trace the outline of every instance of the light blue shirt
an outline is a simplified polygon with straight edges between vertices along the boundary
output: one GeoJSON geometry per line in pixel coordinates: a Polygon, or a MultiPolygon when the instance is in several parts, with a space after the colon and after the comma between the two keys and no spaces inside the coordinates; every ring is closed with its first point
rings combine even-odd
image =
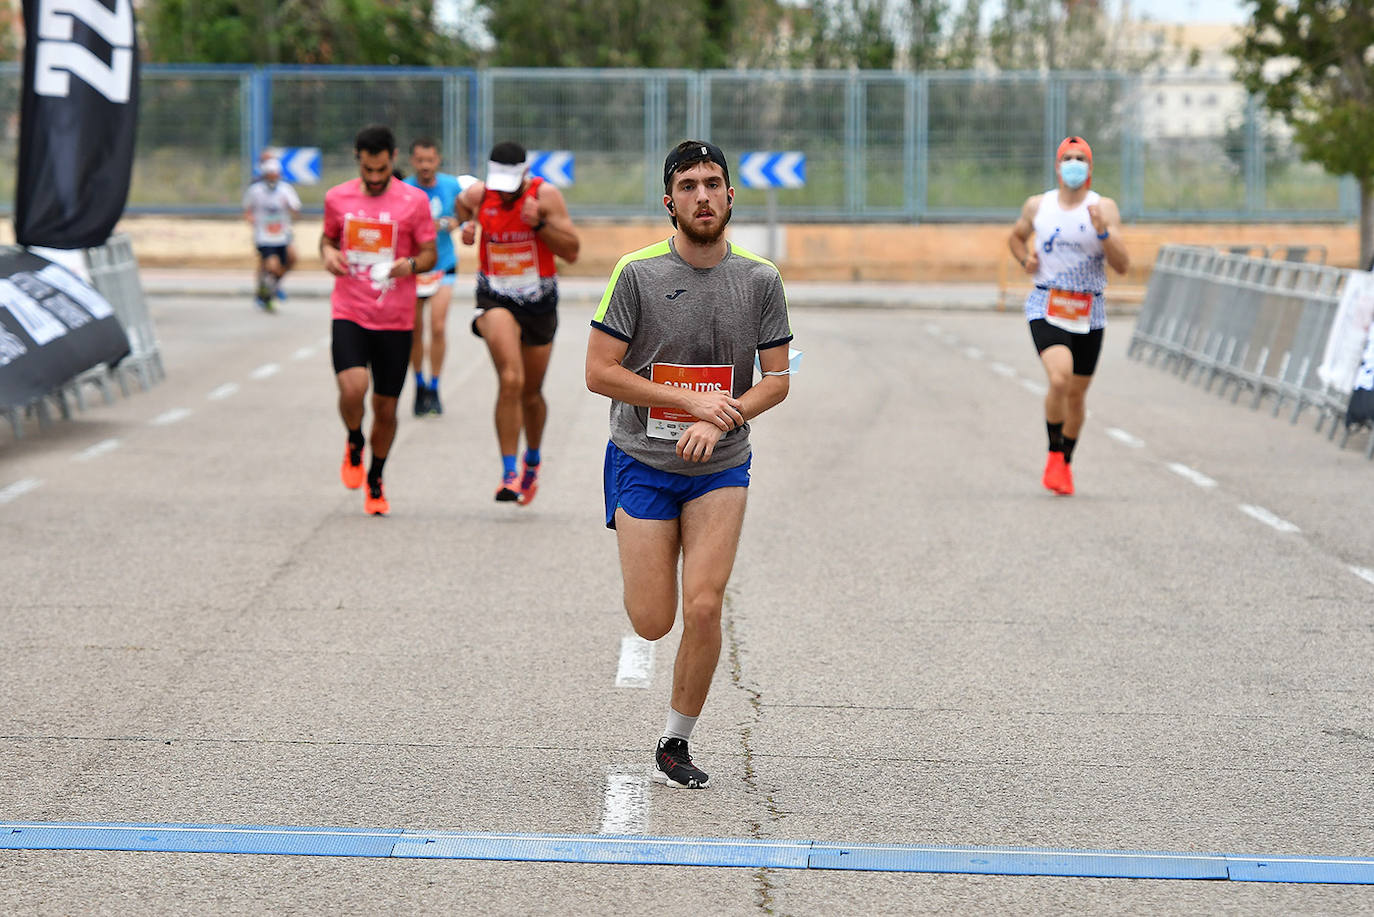
{"type": "MultiPolygon", "coordinates": [[[[434,185],[429,187],[421,185],[415,176],[406,177],[405,182],[423,191],[429,199],[431,215],[436,221],[442,217],[453,217],[456,199],[461,192],[461,184],[456,176],[444,173],[436,173],[434,185]]],[[[446,272],[450,270],[456,270],[457,263],[455,247],[450,232],[438,231],[437,236],[437,261],[434,270],[446,272]]]]}

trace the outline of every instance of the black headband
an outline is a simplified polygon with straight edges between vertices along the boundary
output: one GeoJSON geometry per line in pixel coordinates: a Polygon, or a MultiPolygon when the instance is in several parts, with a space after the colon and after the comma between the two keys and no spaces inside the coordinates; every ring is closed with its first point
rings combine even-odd
{"type": "Polygon", "coordinates": [[[664,179],[665,193],[670,189],[673,175],[686,163],[693,163],[703,161],[710,161],[720,165],[723,171],[726,187],[730,184],[729,169],[725,156],[718,147],[708,142],[700,141],[691,141],[692,145],[684,147],[679,146],[669,153],[664,164],[664,179]]]}

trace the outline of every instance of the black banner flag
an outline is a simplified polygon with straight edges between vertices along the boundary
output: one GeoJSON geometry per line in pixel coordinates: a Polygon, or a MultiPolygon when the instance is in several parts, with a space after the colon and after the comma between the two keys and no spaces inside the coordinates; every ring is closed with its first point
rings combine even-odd
{"type": "Polygon", "coordinates": [[[136,138],[139,66],[132,0],[23,0],[26,40],[15,214],[16,240],[22,245],[68,249],[96,247],[106,242],[127,201],[136,138]]]}
{"type": "Polygon", "coordinates": [[[43,258],[15,247],[0,248],[0,407],[16,407],[52,391],[85,370],[100,363],[115,364],[130,352],[129,342],[109,303],[95,290],[66,269],[43,258]]]}

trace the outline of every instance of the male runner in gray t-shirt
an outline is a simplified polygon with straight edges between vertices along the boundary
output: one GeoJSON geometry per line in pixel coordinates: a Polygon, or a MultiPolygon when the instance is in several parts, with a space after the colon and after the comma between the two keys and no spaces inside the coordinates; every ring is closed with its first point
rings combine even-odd
{"type": "Polygon", "coordinates": [[[733,197],[725,154],[709,143],[685,140],[670,152],[664,164],[665,204],[676,231],[670,239],[625,256],[616,267],[592,323],[586,363],[588,389],[612,398],[605,470],[606,524],[617,532],[627,612],[638,635],[654,641],[670,633],[676,618],[678,558],[682,558],[683,632],[676,660],[670,710],[655,756],[654,780],[678,788],[705,788],[710,777],[692,764],[687,742],[703,706],[719,656],[723,597],[735,559],[745,508],[751,458],[748,421],[781,402],[788,393],[788,343],[792,340],[782,282],[774,264],[730,244],[724,237],[733,197]],[[764,377],[752,382],[756,352],[764,377]]]}

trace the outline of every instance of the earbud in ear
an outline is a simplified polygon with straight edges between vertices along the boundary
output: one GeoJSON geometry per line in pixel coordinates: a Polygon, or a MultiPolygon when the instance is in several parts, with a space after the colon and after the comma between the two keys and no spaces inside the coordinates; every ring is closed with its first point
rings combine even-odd
{"type": "Polygon", "coordinates": [[[670,201],[666,206],[669,212],[673,212],[675,209],[674,203],[670,201]]]}

